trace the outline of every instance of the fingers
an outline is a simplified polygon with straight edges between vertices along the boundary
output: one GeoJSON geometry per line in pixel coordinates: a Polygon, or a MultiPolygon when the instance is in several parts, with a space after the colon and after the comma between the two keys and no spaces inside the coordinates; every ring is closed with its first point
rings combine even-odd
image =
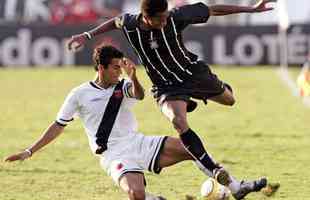
{"type": "Polygon", "coordinates": [[[77,36],[72,36],[68,43],[68,48],[69,50],[73,50],[73,46],[75,42],[76,44],[78,41],[78,40],[77,36]]]}
{"type": "Polygon", "coordinates": [[[122,60],[124,65],[127,66],[128,64],[128,59],[124,57],[122,60]]]}
{"type": "Polygon", "coordinates": [[[272,7],[268,7],[264,6],[260,11],[259,9],[259,12],[263,12],[273,10],[274,8],[272,7]]]}
{"type": "Polygon", "coordinates": [[[11,162],[19,160],[22,161],[30,157],[29,153],[25,151],[17,154],[12,155],[8,157],[3,161],[7,162],[11,162]]]}
{"type": "Polygon", "coordinates": [[[8,162],[12,162],[17,160],[21,160],[21,157],[18,155],[13,155],[8,157],[3,161],[8,162]]]}
{"type": "Polygon", "coordinates": [[[127,58],[123,58],[122,60],[124,65],[122,66],[125,68],[131,69],[135,68],[135,66],[133,62],[129,59],[127,58]]]}
{"type": "Polygon", "coordinates": [[[82,45],[81,43],[76,43],[76,45],[75,45],[73,50],[75,51],[79,51],[77,50],[81,49],[82,45]]]}
{"type": "Polygon", "coordinates": [[[76,51],[80,50],[83,45],[84,45],[85,41],[85,36],[82,34],[78,35],[71,36],[73,37],[69,40],[68,45],[68,50],[72,51],[76,51]]]}
{"type": "Polygon", "coordinates": [[[275,9],[271,7],[270,8],[266,8],[265,11],[269,11],[275,9]]]}
{"type": "Polygon", "coordinates": [[[277,2],[277,0],[263,0],[263,2],[268,3],[273,2],[277,2]]]}
{"type": "Polygon", "coordinates": [[[71,51],[76,51],[80,49],[82,45],[79,41],[75,39],[71,39],[69,43],[68,44],[68,49],[71,51]]]}
{"type": "Polygon", "coordinates": [[[131,68],[135,68],[135,66],[134,62],[127,58],[124,58],[125,60],[124,64],[129,67],[131,68]]]}
{"type": "Polygon", "coordinates": [[[267,5],[268,3],[273,2],[275,1],[273,0],[260,0],[258,4],[257,3],[255,7],[254,5],[254,12],[264,12],[269,11],[274,9],[274,8],[267,5]]]}
{"type": "Polygon", "coordinates": [[[68,43],[68,46],[67,46],[70,51],[72,50],[72,45],[74,41],[73,39],[70,39],[68,43]]]}
{"type": "MultiPolygon", "coordinates": [[[[262,3],[266,6],[270,3],[277,2],[277,0],[263,0],[262,3]]],[[[269,8],[268,7],[268,9],[269,9],[269,8]]]]}

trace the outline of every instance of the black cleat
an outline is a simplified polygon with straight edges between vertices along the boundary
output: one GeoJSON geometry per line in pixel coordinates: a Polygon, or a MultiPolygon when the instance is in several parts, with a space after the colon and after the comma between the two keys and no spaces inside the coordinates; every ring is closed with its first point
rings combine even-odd
{"type": "Polygon", "coordinates": [[[157,200],[165,200],[167,199],[161,196],[156,197],[159,199],[157,200]]]}
{"type": "Polygon", "coordinates": [[[242,199],[248,194],[252,192],[257,192],[261,190],[262,188],[266,187],[267,183],[267,179],[266,178],[262,178],[254,181],[241,181],[240,186],[239,192],[232,194],[233,196],[236,200],[240,200],[242,199]]]}

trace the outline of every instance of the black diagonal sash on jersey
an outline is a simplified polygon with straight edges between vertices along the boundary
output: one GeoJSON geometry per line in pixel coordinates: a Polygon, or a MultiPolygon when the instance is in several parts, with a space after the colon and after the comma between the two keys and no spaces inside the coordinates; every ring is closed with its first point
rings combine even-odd
{"type": "Polygon", "coordinates": [[[97,139],[96,140],[98,147],[95,153],[98,154],[102,154],[107,148],[107,143],[112,129],[118,113],[123,99],[123,92],[122,88],[124,83],[124,79],[122,79],[115,87],[112,96],[111,96],[107,105],[101,121],[98,129],[96,135],[97,139]]]}

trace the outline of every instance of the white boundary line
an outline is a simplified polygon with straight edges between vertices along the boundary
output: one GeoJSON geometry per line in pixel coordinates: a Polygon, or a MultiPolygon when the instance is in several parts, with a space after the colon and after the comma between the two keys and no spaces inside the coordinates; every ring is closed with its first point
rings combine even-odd
{"type": "Polygon", "coordinates": [[[305,97],[301,98],[299,94],[299,90],[295,82],[290,76],[288,71],[286,67],[281,67],[278,69],[278,73],[283,82],[285,83],[290,90],[293,96],[297,97],[302,99],[302,103],[308,108],[310,109],[310,99],[309,97],[305,97]]]}

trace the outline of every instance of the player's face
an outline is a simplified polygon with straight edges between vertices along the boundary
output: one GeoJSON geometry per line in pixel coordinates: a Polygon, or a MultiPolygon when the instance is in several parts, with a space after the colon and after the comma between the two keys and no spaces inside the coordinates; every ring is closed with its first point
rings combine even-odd
{"type": "Polygon", "coordinates": [[[122,61],[122,59],[117,58],[113,58],[110,63],[106,69],[104,69],[104,77],[105,81],[111,84],[117,84],[119,80],[120,76],[122,73],[121,67],[122,61]]]}
{"type": "Polygon", "coordinates": [[[169,13],[167,9],[166,11],[159,13],[158,13],[154,16],[150,17],[148,16],[144,16],[146,22],[148,26],[149,26],[154,29],[160,29],[166,26],[167,22],[167,17],[168,19],[169,13]]]}

